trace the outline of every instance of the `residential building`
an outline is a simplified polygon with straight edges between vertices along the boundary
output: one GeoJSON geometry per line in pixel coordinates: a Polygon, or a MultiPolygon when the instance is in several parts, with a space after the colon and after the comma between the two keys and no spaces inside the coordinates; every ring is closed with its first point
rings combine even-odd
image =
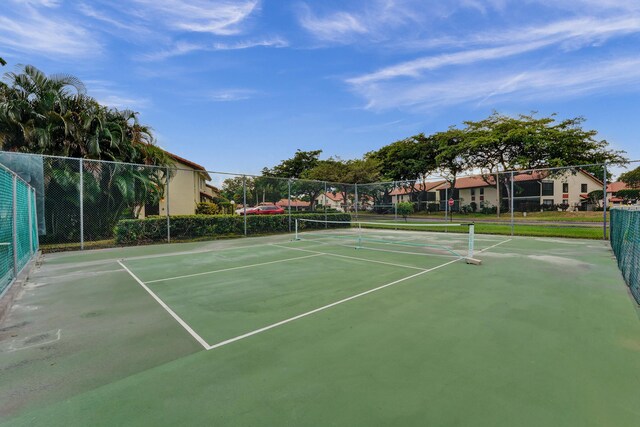
{"type": "MultiPolygon", "coordinates": [[[[585,170],[574,170],[560,173],[552,173],[545,171],[514,174],[514,209],[520,211],[529,210],[538,210],[546,206],[566,205],[568,210],[585,210],[593,208],[588,194],[593,191],[603,189],[603,182],[585,170]]],[[[505,208],[509,206],[509,192],[510,186],[508,181],[503,181],[499,196],[495,176],[476,175],[457,178],[453,190],[447,181],[437,181],[417,184],[412,191],[411,187],[396,188],[390,193],[392,203],[407,201],[418,202],[417,194],[423,193],[422,201],[430,207],[434,202],[439,210],[449,209],[456,211],[465,206],[474,206],[478,210],[485,208],[497,207],[500,198],[505,208]],[[447,203],[449,199],[454,199],[454,206],[450,209],[447,203]]],[[[500,179],[508,179],[508,175],[503,174],[500,179]]]]}
{"type": "Polygon", "coordinates": [[[147,203],[140,212],[140,217],[155,215],[167,215],[167,208],[170,215],[194,215],[198,203],[213,200],[215,187],[206,183],[212,179],[203,166],[202,166],[172,153],[166,152],[175,162],[175,169],[172,173],[169,181],[168,190],[158,203],[147,203]]]}

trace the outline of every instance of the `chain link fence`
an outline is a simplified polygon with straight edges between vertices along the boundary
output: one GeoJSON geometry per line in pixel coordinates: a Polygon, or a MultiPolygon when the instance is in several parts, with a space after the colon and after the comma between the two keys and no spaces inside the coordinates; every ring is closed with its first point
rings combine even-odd
{"type": "MultiPolygon", "coordinates": [[[[423,222],[458,221],[476,222],[478,233],[572,237],[606,238],[608,228],[608,208],[612,205],[626,205],[638,202],[637,190],[626,188],[624,183],[616,182],[606,165],[501,172],[490,174],[431,175],[412,180],[357,184],[348,184],[207,171],[188,161],[165,167],[6,152],[0,152],[0,162],[35,188],[37,235],[46,250],[58,250],[109,247],[122,243],[135,244],[131,237],[119,241],[119,236],[138,233],[154,237],[138,242],[183,240],[192,237],[211,238],[292,231],[295,215],[313,215],[317,219],[329,219],[331,215],[348,214],[357,219],[392,221],[402,220],[423,222]],[[225,215],[214,228],[204,224],[196,215],[225,215]],[[409,212],[397,210],[401,203],[412,205],[409,212]],[[144,220],[142,224],[131,225],[127,220],[144,220]]],[[[640,165],[633,161],[627,168],[632,169],[640,165]]]]}
{"type": "Polygon", "coordinates": [[[611,210],[611,245],[618,261],[618,265],[627,284],[636,301],[640,304],[640,207],[616,207],[611,210]]]}

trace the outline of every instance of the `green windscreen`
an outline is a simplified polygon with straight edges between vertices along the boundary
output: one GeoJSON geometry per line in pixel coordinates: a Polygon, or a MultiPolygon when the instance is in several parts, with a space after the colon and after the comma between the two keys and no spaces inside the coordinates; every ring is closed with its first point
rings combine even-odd
{"type": "Polygon", "coordinates": [[[619,267],[636,301],[640,304],[640,209],[630,209],[616,208],[611,210],[611,231],[610,235],[611,245],[617,259],[619,267]]]}
{"type": "Polygon", "coordinates": [[[14,174],[10,170],[0,166],[0,294],[7,288],[15,277],[15,274],[21,270],[38,250],[36,203],[35,193],[32,187],[14,174]]]}

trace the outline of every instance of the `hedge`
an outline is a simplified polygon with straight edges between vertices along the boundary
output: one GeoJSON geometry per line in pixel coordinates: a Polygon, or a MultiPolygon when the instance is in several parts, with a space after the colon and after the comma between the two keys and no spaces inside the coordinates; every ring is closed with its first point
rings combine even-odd
{"type": "MultiPolygon", "coordinates": [[[[244,235],[244,217],[237,215],[179,215],[170,217],[170,224],[171,238],[178,240],[187,240],[205,238],[214,238],[228,236],[244,235]]],[[[114,229],[115,243],[123,245],[131,245],[142,244],[167,240],[167,217],[150,217],[143,219],[128,219],[119,221],[114,229]]],[[[289,232],[289,215],[247,215],[247,234],[264,234],[289,232]]],[[[330,221],[351,221],[351,215],[347,213],[326,214],[326,219],[330,221]]],[[[325,221],[325,214],[292,214],[292,221],[296,218],[313,219],[325,221]]],[[[305,228],[325,228],[325,223],[305,223],[305,228]]],[[[330,227],[340,226],[337,224],[329,224],[330,227]]]]}

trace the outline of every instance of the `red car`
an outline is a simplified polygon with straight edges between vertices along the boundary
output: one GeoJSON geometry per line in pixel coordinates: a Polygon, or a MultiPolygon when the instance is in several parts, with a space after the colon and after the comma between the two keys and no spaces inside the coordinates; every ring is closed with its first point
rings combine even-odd
{"type": "MultiPolygon", "coordinates": [[[[284,214],[285,210],[279,206],[273,205],[261,205],[263,206],[252,207],[246,209],[246,215],[263,215],[280,214],[284,214]]],[[[236,211],[241,215],[244,215],[244,210],[240,209],[236,211]]]]}

